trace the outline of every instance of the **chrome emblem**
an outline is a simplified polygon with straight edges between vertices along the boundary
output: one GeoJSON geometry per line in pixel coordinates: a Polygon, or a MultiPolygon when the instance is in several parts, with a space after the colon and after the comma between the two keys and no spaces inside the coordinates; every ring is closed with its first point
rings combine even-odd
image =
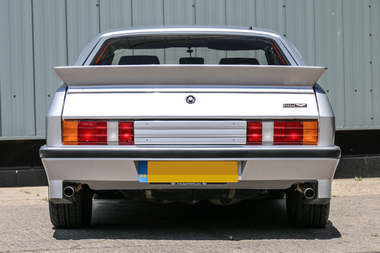
{"type": "Polygon", "coordinates": [[[305,108],[307,107],[307,103],[286,103],[288,104],[283,104],[283,108],[305,108]]]}
{"type": "Polygon", "coordinates": [[[194,96],[191,95],[186,97],[186,101],[188,104],[192,104],[195,103],[196,100],[194,96]]]}

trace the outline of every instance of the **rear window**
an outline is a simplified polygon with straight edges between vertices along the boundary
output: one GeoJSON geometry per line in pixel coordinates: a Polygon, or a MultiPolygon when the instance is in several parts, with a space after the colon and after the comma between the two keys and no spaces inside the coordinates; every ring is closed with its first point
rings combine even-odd
{"type": "Polygon", "coordinates": [[[219,64],[242,65],[288,65],[288,62],[275,42],[267,38],[247,36],[202,35],[151,35],[147,36],[131,36],[108,39],[102,46],[91,63],[91,65],[141,65],[164,64],[219,64]]]}

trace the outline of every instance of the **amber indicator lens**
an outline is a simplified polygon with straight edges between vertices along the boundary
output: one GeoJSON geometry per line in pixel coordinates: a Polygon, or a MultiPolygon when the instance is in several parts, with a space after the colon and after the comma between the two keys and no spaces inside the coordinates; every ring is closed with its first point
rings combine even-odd
{"type": "Polygon", "coordinates": [[[63,141],[63,145],[78,145],[78,121],[72,121],[64,120],[62,124],[62,129],[63,135],[62,137],[63,141]]]}
{"type": "Polygon", "coordinates": [[[318,145],[318,121],[303,121],[303,145],[318,145]]]}

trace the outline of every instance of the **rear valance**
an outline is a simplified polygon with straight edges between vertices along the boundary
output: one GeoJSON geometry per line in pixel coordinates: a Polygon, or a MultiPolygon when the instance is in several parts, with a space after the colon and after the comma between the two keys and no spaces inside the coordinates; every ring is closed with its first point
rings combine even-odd
{"type": "Polygon", "coordinates": [[[54,67],[53,70],[67,86],[119,85],[137,84],[158,85],[179,85],[183,84],[190,85],[244,85],[267,86],[291,86],[312,87],[323,75],[327,71],[327,67],[293,66],[262,66],[210,65],[151,65],[137,66],[68,66],[54,67]]]}

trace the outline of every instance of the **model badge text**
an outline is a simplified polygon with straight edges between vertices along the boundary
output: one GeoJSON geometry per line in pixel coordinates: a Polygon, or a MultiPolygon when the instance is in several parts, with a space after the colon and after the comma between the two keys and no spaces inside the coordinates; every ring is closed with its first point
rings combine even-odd
{"type": "Polygon", "coordinates": [[[307,103],[285,103],[287,104],[283,104],[283,108],[305,108],[307,107],[307,103]]]}

